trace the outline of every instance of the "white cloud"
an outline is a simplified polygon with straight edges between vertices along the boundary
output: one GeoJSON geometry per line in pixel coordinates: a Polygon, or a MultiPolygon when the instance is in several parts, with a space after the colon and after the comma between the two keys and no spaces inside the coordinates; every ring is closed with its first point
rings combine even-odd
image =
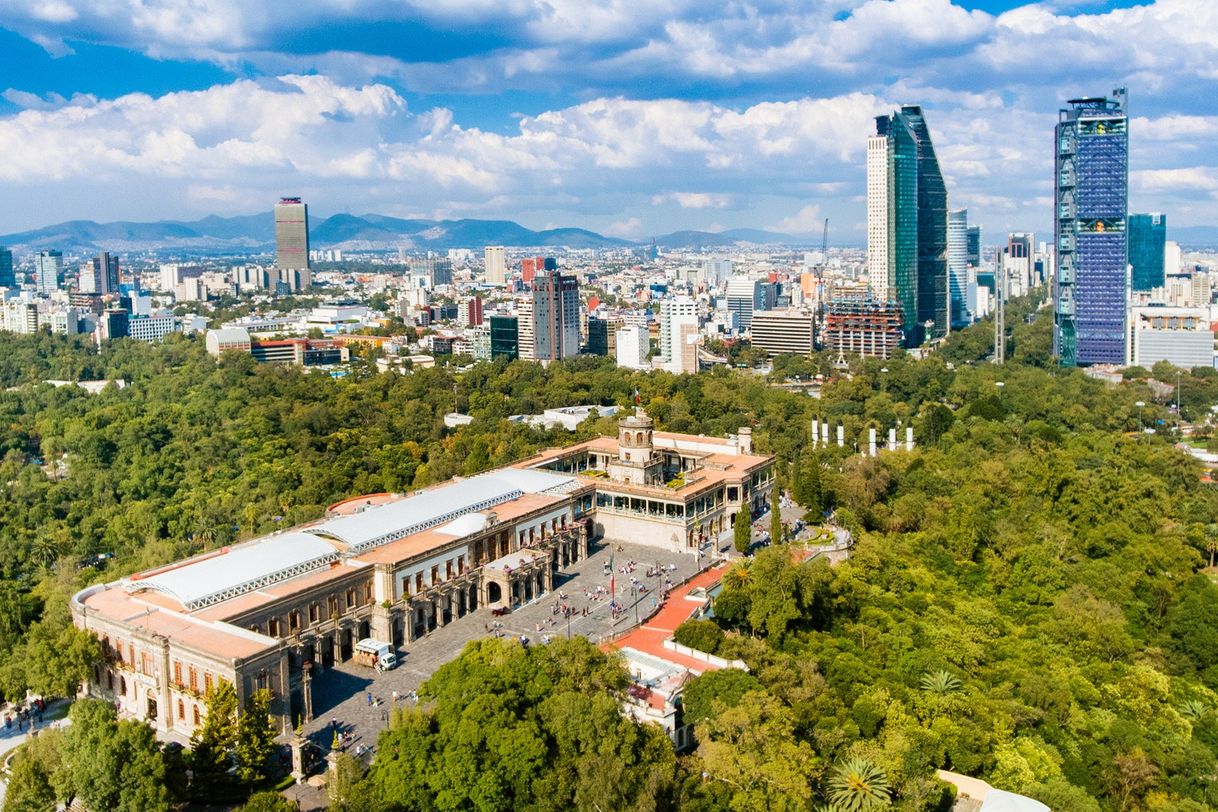
{"type": "Polygon", "coordinates": [[[677,192],[671,192],[652,196],[651,200],[652,206],[673,203],[684,209],[695,209],[724,208],[730,203],[730,197],[724,194],[677,192]]]}
{"type": "Polygon", "coordinates": [[[609,235],[630,239],[636,238],[642,233],[643,225],[641,220],[637,217],[629,217],[629,218],[611,223],[604,228],[604,232],[609,235]]]}
{"type": "Polygon", "coordinates": [[[778,221],[772,228],[777,231],[797,235],[808,235],[816,233],[822,233],[824,226],[824,220],[820,207],[814,204],[804,206],[794,214],[778,221]]]}

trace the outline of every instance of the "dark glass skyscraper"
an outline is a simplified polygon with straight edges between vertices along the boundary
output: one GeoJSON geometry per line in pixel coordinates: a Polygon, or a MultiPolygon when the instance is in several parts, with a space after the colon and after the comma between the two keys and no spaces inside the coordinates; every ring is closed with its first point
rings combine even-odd
{"type": "Polygon", "coordinates": [[[519,344],[518,319],[514,316],[507,316],[493,315],[489,317],[491,352],[492,359],[505,358],[512,360],[519,357],[519,344]]]}
{"type": "Polygon", "coordinates": [[[909,104],[891,115],[876,117],[876,136],[868,139],[868,264],[872,287],[879,298],[894,298],[901,306],[906,346],[915,346],[928,337],[945,335],[949,328],[947,237],[947,192],[921,107],[909,104]]]}
{"type": "Polygon", "coordinates": [[[16,287],[16,278],[14,272],[12,252],[0,245],[0,287],[8,288],[12,288],[16,287]]]}
{"type": "Polygon", "coordinates": [[[967,230],[967,262],[975,268],[981,269],[982,265],[982,253],[983,231],[982,226],[979,225],[975,226],[969,226],[967,230]]]}
{"type": "Polygon", "coordinates": [[[1124,89],[1114,91],[1113,97],[1070,99],[1068,108],[1061,110],[1056,131],[1055,224],[1056,274],[1054,351],[1062,366],[1126,363],[1128,283],[1127,266],[1128,125],[1124,89]]]}
{"type": "Polygon", "coordinates": [[[1145,291],[1165,286],[1166,215],[1158,213],[1151,214],[1130,214],[1129,219],[1129,263],[1131,267],[1132,286],[1134,290],[1145,291]]]}

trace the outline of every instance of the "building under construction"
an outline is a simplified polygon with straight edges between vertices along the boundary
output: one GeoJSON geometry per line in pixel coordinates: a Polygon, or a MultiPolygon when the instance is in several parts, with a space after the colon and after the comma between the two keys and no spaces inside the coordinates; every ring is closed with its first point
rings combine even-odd
{"type": "Polygon", "coordinates": [[[868,295],[851,297],[835,297],[830,303],[825,318],[825,348],[840,356],[853,355],[886,359],[895,355],[902,342],[902,309],[896,301],[879,301],[868,295]]]}

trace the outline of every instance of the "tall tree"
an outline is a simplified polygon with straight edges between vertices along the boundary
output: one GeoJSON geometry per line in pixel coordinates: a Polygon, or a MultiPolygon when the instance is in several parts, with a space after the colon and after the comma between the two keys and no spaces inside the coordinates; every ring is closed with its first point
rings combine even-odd
{"type": "Polygon", "coordinates": [[[740,554],[748,554],[751,544],[752,521],[750,508],[745,503],[737,513],[733,524],[734,542],[734,547],[740,554]]]}
{"type": "Polygon", "coordinates": [[[773,484],[770,496],[770,537],[772,543],[777,544],[785,540],[785,535],[781,513],[781,486],[780,481],[776,480],[773,484]]]}
{"type": "Polygon", "coordinates": [[[270,718],[271,692],[265,688],[254,691],[246,701],[244,710],[237,723],[235,754],[237,762],[237,775],[242,784],[255,785],[266,779],[269,759],[275,750],[275,732],[270,718]]]}
{"type": "Polygon", "coordinates": [[[194,776],[193,780],[194,788],[203,794],[228,783],[228,771],[233,759],[233,753],[237,740],[236,710],[237,706],[236,694],[232,684],[224,680],[217,680],[205,697],[207,712],[202,725],[196,729],[191,741],[192,752],[190,761],[194,776]]]}

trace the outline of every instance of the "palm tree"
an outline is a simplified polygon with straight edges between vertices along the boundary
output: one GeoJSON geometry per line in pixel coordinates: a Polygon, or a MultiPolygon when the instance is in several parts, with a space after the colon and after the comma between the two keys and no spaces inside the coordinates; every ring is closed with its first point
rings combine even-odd
{"type": "Polygon", "coordinates": [[[1206,541],[1206,549],[1209,554],[1209,568],[1212,569],[1215,567],[1215,554],[1218,553],[1218,539],[1211,538],[1206,541]]]}
{"type": "Polygon", "coordinates": [[[1178,708],[1178,712],[1185,718],[1194,722],[1199,721],[1209,715],[1210,709],[1203,701],[1196,699],[1191,699],[1183,702],[1178,708]]]}
{"type": "Polygon", "coordinates": [[[940,695],[944,695],[960,691],[963,686],[961,680],[953,674],[945,670],[939,670],[925,673],[921,678],[920,686],[923,691],[940,695]]]}
{"type": "Polygon", "coordinates": [[[884,771],[866,759],[856,757],[847,760],[836,767],[828,782],[830,803],[841,812],[865,812],[886,807],[890,804],[891,787],[884,771]]]}
{"type": "Polygon", "coordinates": [[[46,536],[39,536],[34,540],[31,552],[31,559],[36,563],[43,567],[49,568],[59,559],[59,551],[56,542],[52,539],[46,536]]]}
{"type": "Polygon", "coordinates": [[[746,560],[739,561],[724,574],[722,579],[725,587],[732,589],[738,589],[743,587],[748,584],[751,576],[750,571],[750,562],[746,560]]]}

